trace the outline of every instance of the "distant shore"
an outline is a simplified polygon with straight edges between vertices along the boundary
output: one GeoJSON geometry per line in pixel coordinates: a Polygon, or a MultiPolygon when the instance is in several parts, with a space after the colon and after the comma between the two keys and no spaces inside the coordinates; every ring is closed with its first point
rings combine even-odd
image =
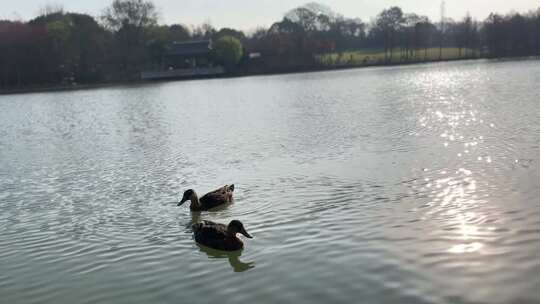
{"type": "Polygon", "coordinates": [[[86,90],[109,87],[112,87],[124,85],[135,85],[143,82],[139,81],[127,82],[123,81],[123,82],[117,81],[119,82],[94,83],[90,84],[73,84],[51,85],[46,85],[26,86],[16,87],[4,89],[0,89],[0,95],[24,94],[35,93],[58,92],[67,91],[86,90]]]}
{"type": "Polygon", "coordinates": [[[161,80],[145,81],[141,80],[131,81],[118,81],[87,84],[72,84],[56,85],[28,86],[16,87],[4,89],[0,89],[0,95],[39,93],[69,91],[86,90],[110,87],[127,86],[134,86],[153,83],[190,80],[197,80],[216,78],[231,78],[256,76],[305,73],[369,68],[404,66],[420,64],[440,63],[449,62],[477,60],[492,60],[497,61],[520,60],[531,60],[538,59],[538,56],[529,56],[527,57],[516,57],[494,58],[481,57],[475,58],[457,58],[437,60],[400,62],[381,64],[366,64],[338,65],[328,66],[320,65],[300,67],[285,67],[255,72],[247,72],[239,71],[215,77],[201,77],[181,78],[166,80],[161,80]]]}

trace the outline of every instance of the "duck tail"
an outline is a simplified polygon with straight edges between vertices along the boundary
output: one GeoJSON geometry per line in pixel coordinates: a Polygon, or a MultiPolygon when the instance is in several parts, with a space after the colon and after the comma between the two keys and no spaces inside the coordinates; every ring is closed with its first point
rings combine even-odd
{"type": "Polygon", "coordinates": [[[229,190],[232,192],[234,192],[235,186],[236,185],[232,184],[229,186],[229,190]]]}

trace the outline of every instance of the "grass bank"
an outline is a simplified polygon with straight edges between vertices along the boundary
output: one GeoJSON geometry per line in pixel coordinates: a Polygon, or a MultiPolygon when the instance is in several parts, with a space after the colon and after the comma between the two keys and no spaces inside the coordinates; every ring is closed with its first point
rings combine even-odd
{"type": "Polygon", "coordinates": [[[389,52],[386,57],[384,50],[378,49],[372,49],[349,51],[344,52],[323,54],[316,56],[316,59],[321,65],[329,67],[350,66],[361,66],[366,65],[370,66],[377,65],[391,65],[412,63],[438,61],[444,61],[466,59],[485,57],[478,52],[470,49],[448,48],[429,48],[425,49],[419,49],[406,51],[402,49],[393,49],[391,58],[389,52]]]}

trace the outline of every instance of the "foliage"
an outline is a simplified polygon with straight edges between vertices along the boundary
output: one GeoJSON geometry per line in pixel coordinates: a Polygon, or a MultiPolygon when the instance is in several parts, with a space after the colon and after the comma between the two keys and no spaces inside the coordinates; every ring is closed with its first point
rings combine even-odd
{"type": "Polygon", "coordinates": [[[157,10],[151,0],[114,0],[98,21],[90,15],[65,12],[61,7],[46,7],[41,15],[27,22],[0,20],[0,89],[19,86],[89,83],[119,80],[137,79],[141,70],[161,68],[162,59],[168,44],[179,41],[210,39],[214,41],[214,63],[235,66],[242,72],[261,72],[348,65],[389,64],[449,59],[540,55],[540,10],[523,13],[514,12],[506,15],[492,13],[484,21],[477,21],[468,15],[457,21],[445,19],[444,26],[434,23],[426,17],[402,11],[400,7],[391,7],[384,10],[368,25],[358,18],[348,18],[334,12],[325,5],[310,3],[293,9],[284,15],[283,19],[266,28],[259,28],[248,36],[241,31],[231,28],[216,29],[210,23],[189,27],[180,24],[158,25],[157,10]],[[257,53],[256,57],[243,56],[244,52],[248,54],[257,53]]]}
{"type": "Polygon", "coordinates": [[[216,41],[213,46],[214,57],[217,62],[222,64],[226,66],[231,66],[235,65],[239,63],[243,55],[243,49],[242,44],[239,39],[231,36],[223,36],[216,41]]]}
{"type": "Polygon", "coordinates": [[[218,40],[222,37],[229,36],[233,37],[241,41],[245,40],[246,38],[245,34],[241,31],[236,30],[231,28],[222,28],[213,35],[212,39],[217,41],[218,40]]]}
{"type": "Polygon", "coordinates": [[[392,61],[393,50],[398,36],[398,32],[402,31],[405,21],[404,15],[402,10],[398,7],[391,7],[391,8],[383,10],[377,17],[373,26],[372,34],[375,39],[383,42],[385,50],[385,61],[392,61]]]}
{"type": "Polygon", "coordinates": [[[153,27],[157,25],[157,12],[153,3],[141,0],[114,0],[111,6],[105,10],[102,19],[107,27],[112,31],[115,36],[114,44],[114,60],[120,63],[119,68],[123,78],[134,79],[138,77],[139,70],[144,67],[149,60],[146,48],[150,41],[148,33],[153,27]]]}
{"type": "Polygon", "coordinates": [[[157,22],[157,14],[155,6],[152,2],[140,0],[114,0],[111,6],[106,9],[102,17],[103,21],[114,31],[119,31],[123,28],[132,27],[137,28],[141,28],[155,25],[157,22]]]}

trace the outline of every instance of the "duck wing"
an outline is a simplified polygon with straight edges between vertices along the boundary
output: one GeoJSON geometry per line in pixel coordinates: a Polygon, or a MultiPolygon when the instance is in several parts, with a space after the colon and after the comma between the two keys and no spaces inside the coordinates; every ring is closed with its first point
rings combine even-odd
{"type": "Polygon", "coordinates": [[[214,240],[225,239],[227,235],[227,226],[223,224],[216,223],[209,221],[202,221],[204,222],[194,224],[193,227],[194,234],[197,241],[200,242],[200,240],[214,240]]]}
{"type": "Polygon", "coordinates": [[[202,197],[201,197],[200,201],[204,209],[210,209],[219,206],[223,204],[230,203],[232,200],[232,193],[234,190],[234,185],[228,186],[230,185],[225,185],[225,186],[206,194],[202,197]]]}

